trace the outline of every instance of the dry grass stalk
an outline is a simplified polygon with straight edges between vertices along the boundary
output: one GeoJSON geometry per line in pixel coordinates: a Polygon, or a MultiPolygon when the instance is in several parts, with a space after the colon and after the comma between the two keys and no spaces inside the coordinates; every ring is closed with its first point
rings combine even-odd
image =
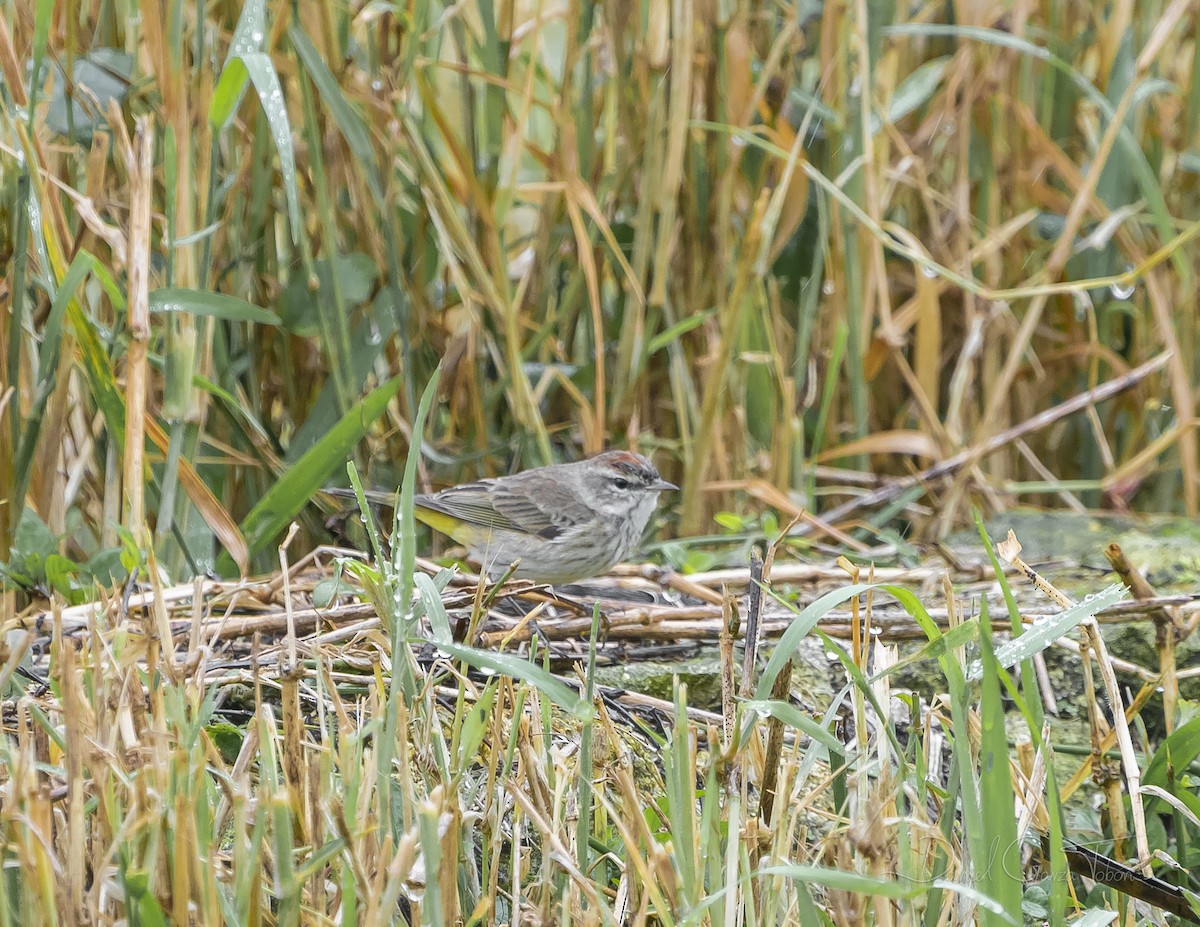
{"type": "MultiPolygon", "coordinates": [[[[1175,729],[1177,708],[1179,699],[1178,672],[1176,657],[1176,644],[1182,633],[1178,613],[1173,609],[1165,607],[1154,610],[1152,616],[1155,626],[1155,646],[1158,653],[1158,664],[1161,680],[1165,729],[1168,734],[1175,729]]],[[[1105,554],[1114,570],[1133,595],[1135,600],[1145,601],[1157,598],[1155,591],[1128,559],[1119,545],[1114,543],[1105,548],[1105,554]]]]}
{"type": "Polygon", "coordinates": [[[147,353],[151,331],[149,314],[150,242],[153,174],[154,132],[150,118],[144,117],[138,121],[133,147],[125,152],[125,162],[131,185],[130,201],[129,252],[127,312],[131,342],[127,368],[126,401],[124,484],[127,497],[126,526],[135,538],[141,538],[145,525],[143,458],[145,439],[144,423],[148,409],[149,378],[147,353]]]}

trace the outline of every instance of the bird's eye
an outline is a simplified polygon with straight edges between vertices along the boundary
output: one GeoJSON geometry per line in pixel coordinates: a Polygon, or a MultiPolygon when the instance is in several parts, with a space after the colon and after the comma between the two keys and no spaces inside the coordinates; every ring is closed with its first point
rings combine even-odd
{"type": "Polygon", "coordinates": [[[620,490],[628,489],[630,485],[629,481],[623,478],[618,477],[613,480],[613,485],[620,490]]]}

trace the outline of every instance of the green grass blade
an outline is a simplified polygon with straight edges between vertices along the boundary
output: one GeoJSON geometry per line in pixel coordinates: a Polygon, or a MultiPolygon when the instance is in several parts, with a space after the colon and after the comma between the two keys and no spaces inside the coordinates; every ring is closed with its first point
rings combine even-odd
{"type": "MultiPolygon", "coordinates": [[[[426,421],[436,396],[441,370],[439,365],[429,380],[423,393],[412,427],[412,442],[406,459],[404,472],[399,494],[399,504],[395,507],[392,540],[392,579],[396,584],[396,601],[405,609],[410,608],[416,563],[416,539],[415,516],[416,479],[426,421]]],[[[405,628],[399,614],[389,616],[392,622],[390,626],[393,648],[399,648],[405,628]]]]}
{"type": "Polygon", "coordinates": [[[293,240],[300,241],[301,225],[297,175],[290,123],[279,77],[270,56],[261,50],[266,34],[265,0],[247,0],[232,39],[227,59],[213,93],[208,112],[209,123],[217,132],[226,127],[236,111],[245,92],[247,81],[253,83],[271,131],[271,137],[279,156],[290,225],[293,240]]]}
{"type": "MultiPolygon", "coordinates": [[[[1083,621],[1126,597],[1127,591],[1120,584],[1113,584],[1098,593],[1089,595],[1081,602],[1053,616],[1027,628],[1024,633],[995,649],[995,657],[1001,667],[1007,669],[1044,650],[1083,621]]],[[[969,667],[967,679],[972,682],[980,680],[983,671],[981,663],[977,661],[969,667]]]]}
{"type": "Polygon", "coordinates": [[[333,428],[297,462],[280,476],[242,521],[241,528],[251,554],[257,554],[270,545],[345,459],[398,392],[402,382],[398,376],[378,387],[347,412],[333,428]]]}
{"type": "Polygon", "coordinates": [[[170,287],[156,289],[149,294],[151,312],[180,312],[222,319],[226,321],[268,325],[274,326],[279,324],[279,318],[273,313],[236,297],[209,291],[170,287]]]}
{"type": "MultiPolygon", "coordinates": [[[[987,850],[986,858],[973,860],[974,871],[980,876],[981,888],[1001,904],[1010,919],[1018,924],[1021,919],[1022,868],[1017,834],[1004,708],[1000,693],[999,674],[1003,672],[993,647],[992,632],[985,598],[979,623],[982,656],[980,718],[981,728],[979,785],[984,796],[982,822],[984,832],[980,841],[987,850]]],[[[995,913],[984,909],[981,921],[984,925],[1004,923],[995,913]]]]}
{"type": "Polygon", "coordinates": [[[591,705],[580,694],[543,668],[522,657],[472,647],[450,641],[438,643],[439,648],[454,658],[485,672],[498,673],[528,682],[549,698],[552,702],[571,715],[581,719],[591,716],[591,705]]]}
{"type": "MultiPolygon", "coordinates": [[[[768,701],[775,679],[789,661],[799,643],[825,614],[852,598],[874,588],[881,587],[859,583],[833,590],[821,596],[802,610],[781,637],[775,647],[756,688],[754,698],[759,701],[768,701]]],[[[794,606],[776,599],[794,611],[794,606]]]]}

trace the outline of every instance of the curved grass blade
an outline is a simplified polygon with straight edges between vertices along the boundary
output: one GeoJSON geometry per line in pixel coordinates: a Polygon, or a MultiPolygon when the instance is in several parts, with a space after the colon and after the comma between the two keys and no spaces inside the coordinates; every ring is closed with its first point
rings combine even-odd
{"type": "MultiPolygon", "coordinates": [[[[1122,585],[1114,584],[1098,593],[1087,596],[1083,601],[1049,618],[1026,627],[1025,632],[995,649],[995,657],[1000,667],[1007,669],[1043,650],[1083,621],[1124,598],[1127,592],[1122,585]]],[[[980,661],[973,661],[968,671],[967,680],[973,682],[979,680],[982,674],[980,661]]]]}
{"type": "Polygon", "coordinates": [[[364,120],[351,106],[333,74],[301,26],[294,22],[288,28],[288,35],[299,58],[316,86],[321,98],[329,109],[344,139],[357,159],[364,167],[364,177],[372,193],[380,203],[386,199],[380,180],[378,161],[364,120]]]}
{"type": "Polygon", "coordinates": [[[831,754],[843,757],[847,756],[847,748],[823,726],[807,714],[788,702],[767,699],[769,700],[750,700],[744,703],[746,710],[765,716],[769,715],[798,730],[827,749],[831,754]]]}
{"type": "Polygon", "coordinates": [[[1176,774],[1188,767],[1200,754],[1200,717],[1196,717],[1176,729],[1161,743],[1154,753],[1147,767],[1142,780],[1144,784],[1166,787],[1168,783],[1168,770],[1173,767],[1176,774]]]}
{"type": "Polygon", "coordinates": [[[225,128],[241,101],[248,81],[253,83],[269,125],[273,142],[279,155],[292,239],[298,242],[302,236],[296,166],[289,119],[278,74],[269,55],[261,51],[266,32],[264,0],[249,0],[244,7],[233,37],[225,64],[213,93],[208,116],[210,124],[216,132],[225,128]]]}
{"type": "Polygon", "coordinates": [[[583,719],[591,714],[591,704],[572,688],[544,669],[525,659],[508,654],[484,650],[444,640],[436,646],[454,658],[485,672],[502,674],[530,683],[561,708],[577,718],[583,719]]]}
{"type": "Polygon", "coordinates": [[[823,595],[804,608],[788,629],[780,638],[762,674],[754,696],[757,701],[768,701],[776,678],[791,658],[793,652],[801,641],[824,615],[844,602],[873,588],[883,588],[872,584],[859,583],[831,591],[823,595]]]}

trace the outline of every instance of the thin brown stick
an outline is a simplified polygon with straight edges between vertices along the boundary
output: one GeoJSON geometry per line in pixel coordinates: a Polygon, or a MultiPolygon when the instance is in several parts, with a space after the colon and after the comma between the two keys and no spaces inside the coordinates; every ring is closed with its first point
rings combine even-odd
{"type": "Polygon", "coordinates": [[[741,686],[740,691],[743,698],[748,697],[753,689],[763,603],[762,589],[764,565],[759,549],[756,545],[750,552],[750,584],[748,589],[746,626],[741,686]]]}
{"type": "MultiPolygon", "coordinates": [[[[1155,625],[1155,642],[1162,681],[1163,712],[1165,729],[1168,734],[1174,730],[1176,712],[1179,696],[1176,644],[1179,627],[1176,615],[1165,606],[1151,609],[1150,615],[1155,625]]],[[[1104,549],[1106,557],[1135,599],[1144,602],[1157,598],[1155,590],[1128,559],[1119,544],[1113,543],[1104,549]]]]}
{"type": "MultiPolygon", "coordinates": [[[[944,478],[1009,444],[1020,437],[1045,427],[1092,404],[1101,402],[1130,388],[1167,365],[1172,356],[1171,351],[1164,351],[1140,366],[1093,389],[1080,394],[984,440],[910,477],[900,479],[870,493],[850,500],[822,515],[824,521],[833,522],[845,519],[851,514],[865,508],[870,508],[892,500],[908,489],[944,478]]],[[[809,532],[802,528],[797,534],[802,535],[809,532]]]]}
{"type": "MultiPolygon", "coordinates": [[[[777,782],[784,741],[784,725],[780,719],[773,717],[769,719],[763,771],[762,796],[760,806],[760,819],[765,826],[771,827],[777,789],[777,782]]],[[[772,701],[782,701],[787,698],[791,685],[795,658],[787,660],[773,682],[771,696],[772,701]]],[[[763,630],[760,626],[757,633],[761,636],[763,630]]]]}
{"type": "MultiPolygon", "coordinates": [[[[811,584],[823,582],[841,584],[845,583],[845,571],[833,564],[773,563],[770,574],[773,582],[779,584],[811,584]]],[[[938,580],[948,569],[942,565],[911,568],[878,568],[875,573],[878,582],[902,584],[922,584],[938,580]]],[[[726,585],[733,587],[742,587],[750,585],[751,577],[747,569],[738,567],[691,574],[686,578],[692,585],[716,588],[726,585]]],[[[979,565],[970,569],[963,578],[978,580],[990,575],[990,568],[986,575],[983,566],[979,565]]]]}
{"type": "MultiPolygon", "coordinates": [[[[740,627],[736,596],[726,592],[722,606],[722,622],[719,634],[722,708],[722,729],[723,749],[729,750],[732,746],[736,714],[734,668],[734,642],[738,635],[740,627]]],[[[737,771],[736,766],[731,772],[731,779],[737,779],[737,771]]]]}

